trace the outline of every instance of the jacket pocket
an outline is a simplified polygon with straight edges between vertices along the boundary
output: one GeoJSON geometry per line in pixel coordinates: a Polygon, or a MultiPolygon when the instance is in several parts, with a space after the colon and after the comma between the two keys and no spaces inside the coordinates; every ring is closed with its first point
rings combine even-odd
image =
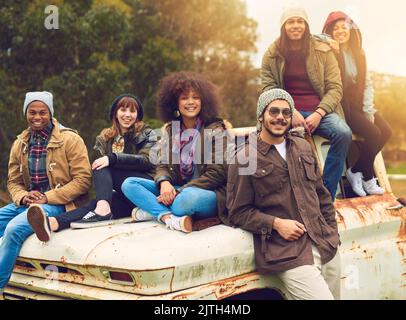
{"type": "Polygon", "coordinates": [[[252,176],[253,185],[254,187],[255,193],[263,197],[272,193],[276,193],[280,192],[283,186],[287,179],[283,174],[277,173],[279,174],[274,174],[274,167],[273,163],[268,165],[257,169],[257,170],[252,176]]]}
{"type": "MultiPolygon", "coordinates": [[[[299,255],[299,245],[295,241],[287,243],[284,240],[282,244],[280,241],[273,241],[276,239],[270,239],[264,243],[265,247],[261,249],[264,254],[265,261],[269,263],[278,263],[290,261],[296,259],[299,255]]],[[[276,236],[273,233],[272,238],[276,236]]]]}
{"type": "Polygon", "coordinates": [[[322,237],[332,248],[336,248],[339,246],[340,242],[338,231],[333,228],[329,225],[328,224],[322,215],[320,215],[319,218],[319,222],[321,230],[322,237]]]}
{"type": "Polygon", "coordinates": [[[317,180],[316,165],[314,157],[309,155],[302,155],[301,157],[303,164],[305,172],[306,178],[311,181],[315,181],[317,180]]]}

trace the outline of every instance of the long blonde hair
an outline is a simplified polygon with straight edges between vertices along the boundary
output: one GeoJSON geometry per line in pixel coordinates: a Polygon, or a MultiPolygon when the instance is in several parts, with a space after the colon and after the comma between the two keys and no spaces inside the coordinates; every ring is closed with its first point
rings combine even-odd
{"type": "MultiPolygon", "coordinates": [[[[116,108],[112,122],[112,126],[108,128],[103,129],[100,135],[101,135],[104,140],[107,141],[120,135],[121,135],[120,125],[117,118],[117,113],[120,108],[130,108],[130,111],[133,112],[137,111],[138,115],[140,112],[140,107],[134,98],[130,97],[124,97],[119,100],[116,108]]],[[[137,135],[141,130],[144,125],[143,121],[136,120],[133,126],[134,135],[137,135]]]]}

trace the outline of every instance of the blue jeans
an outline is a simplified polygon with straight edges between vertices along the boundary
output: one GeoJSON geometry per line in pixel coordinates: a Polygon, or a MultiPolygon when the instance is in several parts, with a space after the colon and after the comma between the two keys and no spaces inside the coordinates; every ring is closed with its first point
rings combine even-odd
{"type": "MultiPolygon", "coordinates": [[[[164,214],[171,214],[178,216],[193,215],[198,218],[206,218],[214,216],[217,214],[217,201],[215,192],[195,187],[188,187],[184,189],[178,194],[173,202],[171,206],[165,206],[157,201],[157,196],[159,196],[160,192],[154,181],[142,178],[133,177],[131,178],[127,178],[122,185],[122,190],[126,197],[138,207],[151,214],[159,221],[164,214]]],[[[181,186],[174,186],[176,190],[181,186]]]]}
{"type": "MultiPolygon", "coordinates": [[[[4,288],[7,284],[12,273],[16,259],[24,242],[33,232],[33,231],[27,219],[27,207],[18,207],[14,204],[10,204],[1,208],[0,209],[0,237],[3,237],[0,240],[0,289],[4,288]]],[[[43,209],[49,217],[57,216],[65,211],[65,207],[60,205],[56,205],[42,204],[43,209]]]]}
{"type": "MultiPolygon", "coordinates": [[[[338,184],[342,174],[345,161],[352,139],[352,132],[345,120],[335,113],[329,113],[321,121],[319,126],[313,133],[329,140],[330,146],[325,162],[323,174],[323,180],[326,187],[329,191],[334,202],[338,184]]],[[[313,112],[301,112],[304,118],[308,117],[313,112]]]]}

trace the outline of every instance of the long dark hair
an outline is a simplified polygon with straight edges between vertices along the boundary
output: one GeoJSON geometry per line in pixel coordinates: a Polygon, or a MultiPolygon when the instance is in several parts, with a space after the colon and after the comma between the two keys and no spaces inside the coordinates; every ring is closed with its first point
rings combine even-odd
{"type": "Polygon", "coordinates": [[[178,112],[178,98],[182,93],[192,89],[199,94],[201,101],[201,110],[199,116],[203,121],[205,125],[207,125],[219,119],[220,105],[220,101],[217,87],[203,75],[191,72],[184,71],[170,74],[161,80],[157,96],[157,106],[158,114],[162,121],[167,122],[174,120],[180,120],[181,118],[178,112]]]}
{"type": "MultiPolygon", "coordinates": [[[[323,31],[332,37],[333,37],[333,31],[335,26],[337,22],[343,20],[350,24],[350,37],[348,47],[355,61],[357,69],[356,84],[352,89],[353,91],[346,95],[351,97],[356,102],[351,102],[358,107],[362,107],[363,103],[363,94],[365,86],[366,78],[366,60],[364,51],[362,47],[362,36],[360,30],[356,24],[349,18],[342,18],[336,20],[330,24],[327,28],[323,31]]],[[[340,46],[340,52],[337,57],[342,77],[345,73],[345,69],[342,46],[340,46]]]]}
{"type": "MultiPolygon", "coordinates": [[[[140,107],[135,99],[131,97],[125,97],[121,98],[117,104],[112,122],[112,126],[108,128],[103,129],[101,133],[102,138],[106,141],[116,137],[121,134],[120,125],[117,118],[117,113],[120,108],[129,108],[133,112],[137,111],[139,114],[140,110],[140,107]]],[[[135,135],[139,133],[144,125],[143,121],[136,120],[131,130],[135,135]]]]}
{"type": "Polygon", "coordinates": [[[333,31],[335,26],[337,22],[342,21],[344,21],[348,23],[350,27],[350,37],[348,45],[351,51],[354,56],[355,57],[360,54],[361,51],[363,51],[362,44],[362,38],[361,33],[357,25],[350,19],[346,19],[342,18],[344,19],[339,19],[330,24],[325,30],[325,32],[333,38],[333,31]]]}
{"type": "MultiPolygon", "coordinates": [[[[292,40],[290,40],[286,32],[285,28],[285,24],[281,27],[280,34],[281,34],[278,40],[277,41],[277,46],[280,53],[284,58],[286,58],[291,48],[291,44],[292,40]]],[[[305,23],[306,26],[304,34],[301,40],[300,39],[301,45],[301,51],[303,56],[306,58],[309,52],[309,46],[311,35],[309,26],[306,21],[305,23]]]]}

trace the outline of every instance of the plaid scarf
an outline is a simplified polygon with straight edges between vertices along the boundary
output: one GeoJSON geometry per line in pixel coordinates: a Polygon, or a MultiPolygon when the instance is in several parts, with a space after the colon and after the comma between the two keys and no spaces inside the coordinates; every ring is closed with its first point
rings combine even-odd
{"type": "Polygon", "coordinates": [[[174,140],[172,151],[176,153],[180,154],[180,174],[183,179],[190,181],[194,175],[195,167],[194,158],[195,150],[198,139],[200,135],[200,131],[203,125],[203,121],[199,118],[198,118],[193,129],[192,134],[185,134],[187,140],[181,140],[181,138],[186,139],[182,135],[186,129],[182,123],[181,126],[180,133],[175,135],[173,138],[174,140]]]}
{"type": "Polygon", "coordinates": [[[30,191],[36,190],[43,193],[49,190],[49,181],[47,175],[46,160],[47,150],[46,148],[50,138],[53,127],[52,121],[45,128],[40,131],[32,131],[30,136],[29,145],[28,164],[30,176],[30,191]]]}

